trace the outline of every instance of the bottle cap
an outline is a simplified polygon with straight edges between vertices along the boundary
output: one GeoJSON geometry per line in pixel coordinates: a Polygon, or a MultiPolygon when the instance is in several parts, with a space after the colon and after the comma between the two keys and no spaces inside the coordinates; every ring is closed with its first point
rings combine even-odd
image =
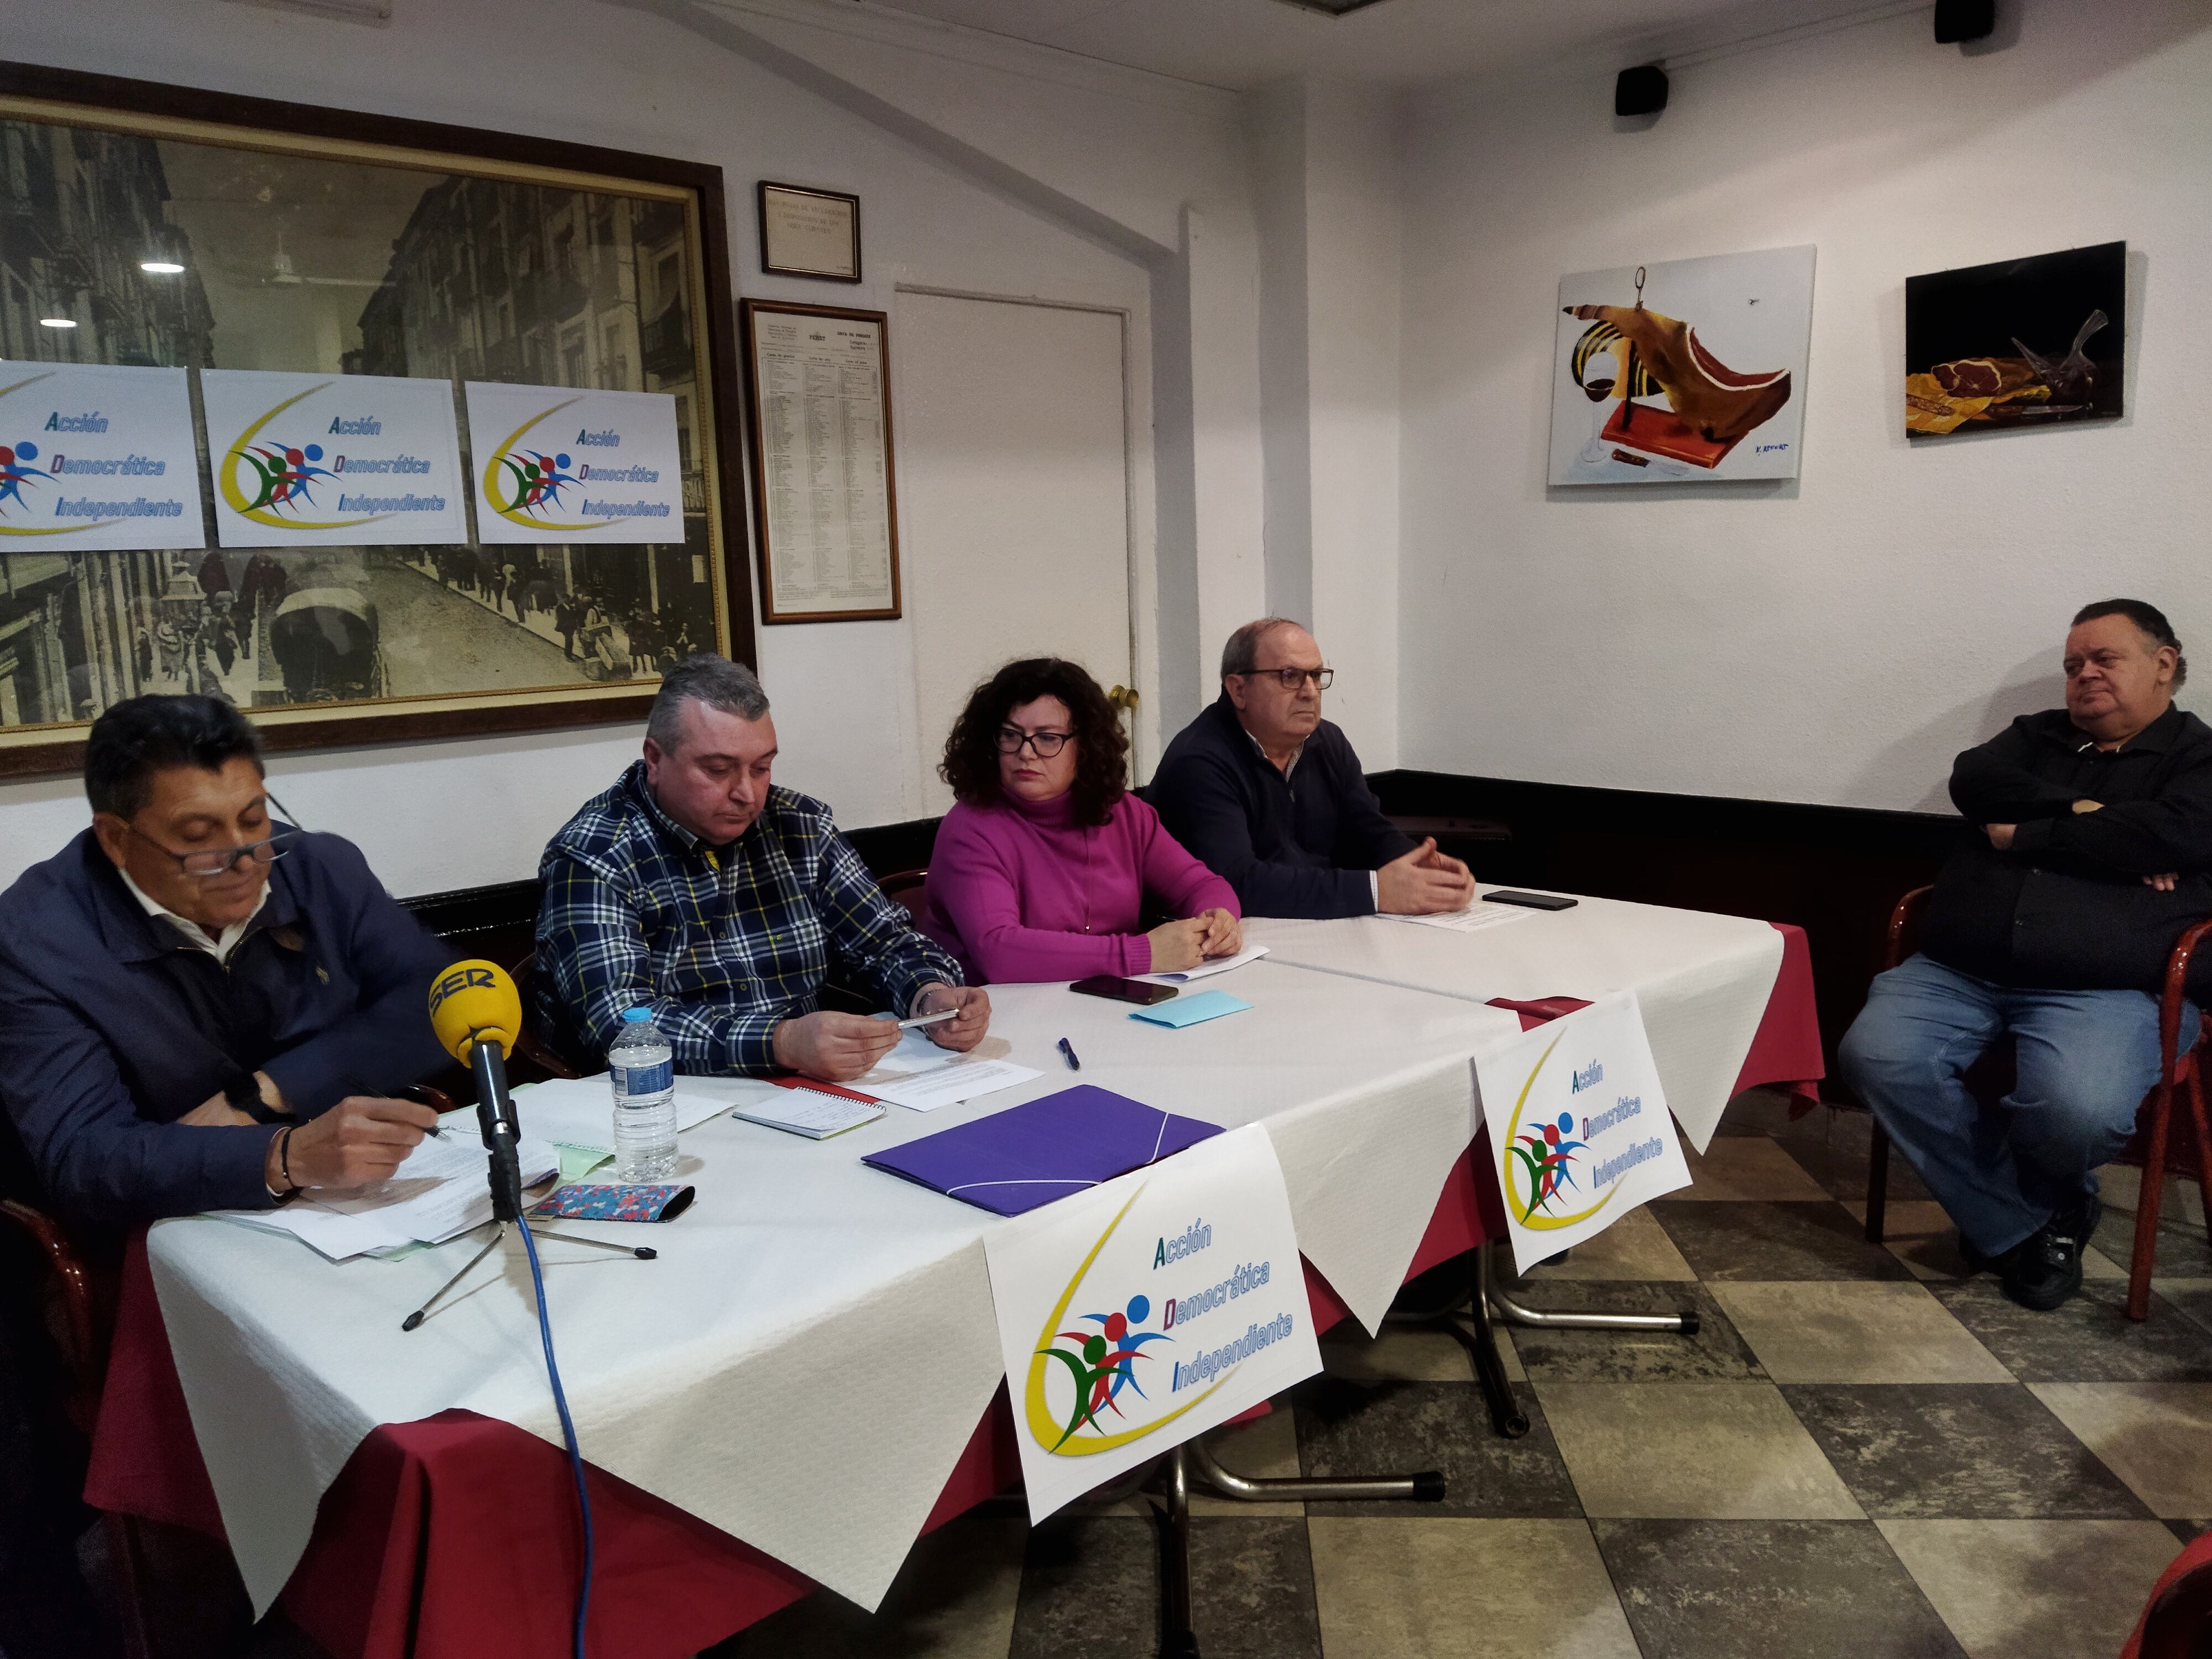
{"type": "Polygon", "coordinates": [[[640,1006],[626,1009],[622,1017],[625,1023],[647,1023],[653,1018],[653,1012],[649,1007],[640,1006]]]}

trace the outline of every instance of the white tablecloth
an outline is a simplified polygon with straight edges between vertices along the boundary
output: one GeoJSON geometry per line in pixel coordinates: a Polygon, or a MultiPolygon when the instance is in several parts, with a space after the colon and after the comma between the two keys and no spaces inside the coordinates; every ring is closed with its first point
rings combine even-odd
{"type": "MultiPolygon", "coordinates": [[[[562,1229],[657,1246],[660,1260],[644,1263],[555,1243],[540,1246],[562,1377],[586,1458],[872,1607],[881,1598],[1002,1376],[981,1239],[995,1218],[860,1164],[860,1156],[1082,1080],[1223,1126],[1266,1120],[1283,1164],[1301,1248],[1366,1325],[1379,1322],[1476,1121],[1471,1055],[1519,1030],[1512,1016],[1445,998],[1261,961],[1216,981],[1255,1007],[1179,1033],[1128,1020],[1127,1007],[1046,985],[994,988],[994,1033],[1044,1075],[1030,1084],[924,1115],[892,1108],[883,1122],[820,1144],[722,1117],[683,1136],[699,1196],[690,1212],[663,1228],[561,1222],[562,1229]],[[1066,1070],[1054,1045],[1065,1036],[1083,1060],[1080,1077],[1066,1070]]],[[[463,1241],[398,1261],[326,1262],[291,1240],[218,1221],[191,1218],[153,1228],[149,1256],[179,1375],[232,1545],[257,1609],[270,1603],[303,1552],[320,1495],[372,1428],[464,1407],[558,1442],[520,1249],[411,1334],[398,1324],[476,1246],[463,1241]]],[[[684,1088],[738,1096],[759,1085],[687,1079],[684,1088]]]]}
{"type": "Polygon", "coordinates": [[[1373,917],[1321,921],[1255,918],[1244,925],[1247,943],[1269,946],[1269,961],[1485,1003],[1493,998],[1528,1000],[1563,995],[1590,1000],[1619,989],[1637,992],[1667,1103],[1700,1154],[1716,1129],[1772,993],[1783,957],[1782,935],[1765,921],[1585,897],[1571,910],[1528,913],[1509,923],[1467,933],[1373,917]]]}

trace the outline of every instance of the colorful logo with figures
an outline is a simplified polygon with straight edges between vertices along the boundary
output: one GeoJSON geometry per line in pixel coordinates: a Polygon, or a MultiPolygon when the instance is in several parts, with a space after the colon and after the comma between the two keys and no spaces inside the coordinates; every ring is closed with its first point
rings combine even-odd
{"type": "Polygon", "coordinates": [[[313,489],[321,480],[335,479],[335,472],[317,465],[325,458],[321,446],[312,442],[296,445],[262,436],[264,429],[283,412],[334,383],[324,382],[282,402],[248,425],[228,448],[219,472],[219,488],[224,501],[235,514],[255,523],[283,529],[347,529],[374,522],[391,514],[357,515],[332,520],[304,517],[307,510],[329,511],[316,501],[313,489]]]}
{"type": "MultiPolygon", "coordinates": [[[[35,489],[52,480],[52,473],[34,465],[42,457],[40,447],[34,441],[19,441],[12,444],[0,444],[0,536],[51,536],[105,527],[115,520],[42,527],[10,521],[19,515],[28,515],[33,510],[33,501],[23,493],[27,484],[35,489]]],[[[0,389],[0,398],[52,377],[51,373],[35,375],[0,389]]]]}
{"type": "Polygon", "coordinates": [[[501,442],[486,465],[482,480],[484,499],[506,520],[534,530],[574,532],[605,528],[605,521],[559,522],[550,515],[556,511],[575,512],[562,501],[562,490],[572,484],[580,488],[580,480],[568,472],[573,459],[566,453],[546,453],[521,441],[534,428],[582,399],[575,398],[554,405],[531,417],[501,442]]]}
{"type": "Polygon", "coordinates": [[[1194,1408],[1228,1380],[1232,1366],[1200,1394],[1176,1409],[1127,1427],[1113,1427],[1106,1417],[1129,1423],[1140,1400],[1150,1405],[1143,1365],[1158,1357],[1145,1352],[1151,1343],[1173,1343],[1164,1333],[1141,1330],[1154,1310],[1147,1296],[1136,1294],[1121,1304],[1121,1312],[1078,1315],[1075,1323],[1095,1328],[1069,1328],[1068,1312],[1098,1255],[1143,1189],[1139,1188],[1122,1206],[1079,1266],[1041,1331],[1024,1389],[1024,1416],[1033,1439],[1054,1455],[1093,1455],[1139,1440],[1194,1408]],[[1065,1376],[1072,1385],[1067,1409],[1056,1409],[1050,1400],[1054,1379],[1065,1376]]]}
{"type": "Polygon", "coordinates": [[[1553,1209],[1553,1204],[1567,1202],[1563,1194],[1576,1186],[1572,1171],[1576,1153],[1588,1152],[1584,1142],[1570,1139],[1575,1121],[1569,1112],[1523,1130],[1523,1115],[1534,1083],[1561,1041],[1557,1036],[1544,1050],[1520,1090],[1506,1137],[1507,1146],[1502,1159],[1501,1185],[1515,1221],[1525,1228],[1540,1231],[1565,1227],[1596,1213],[1608,1202],[1619,1183],[1609,1183],[1604,1194],[1587,1207],[1568,1214],[1553,1209]]]}

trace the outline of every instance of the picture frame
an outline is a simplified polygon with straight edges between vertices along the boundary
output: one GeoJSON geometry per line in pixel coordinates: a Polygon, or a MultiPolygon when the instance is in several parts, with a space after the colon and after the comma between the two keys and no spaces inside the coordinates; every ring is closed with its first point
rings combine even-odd
{"type": "MultiPolygon", "coordinates": [[[[272,751],[374,744],[641,720],[671,657],[709,648],[746,663],[757,659],[741,447],[734,429],[740,398],[723,176],[714,166],[530,137],[10,63],[0,65],[0,186],[33,204],[19,246],[63,232],[36,219],[65,168],[99,178],[110,208],[74,222],[80,291],[47,293],[0,248],[0,367],[141,365],[191,377],[201,528],[179,530],[179,550],[101,551],[0,538],[0,777],[73,770],[97,713],[139,691],[204,690],[247,707],[272,751]],[[363,546],[236,546],[216,510],[232,441],[203,419],[200,375],[239,370],[314,375],[337,386],[448,382],[463,465],[499,434],[471,443],[463,389],[516,386],[650,404],[680,472],[654,525],[558,525],[567,540],[508,530],[500,544],[395,545],[403,537],[362,535],[363,546]]],[[[576,452],[602,477],[611,456],[576,452]]],[[[49,514],[64,480],[41,480],[49,514]]]]}
{"type": "Polygon", "coordinates": [[[860,220],[860,204],[858,195],[764,180],[757,184],[757,202],[762,265],[764,273],[857,284],[863,280],[860,220]]]}
{"type": "Polygon", "coordinates": [[[739,307],[763,625],[896,619],[902,615],[887,314],[881,311],[747,299],[739,307]]]}

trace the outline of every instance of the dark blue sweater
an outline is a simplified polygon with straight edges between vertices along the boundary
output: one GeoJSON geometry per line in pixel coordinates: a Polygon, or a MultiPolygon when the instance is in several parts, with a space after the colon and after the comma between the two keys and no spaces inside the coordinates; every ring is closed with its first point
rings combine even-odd
{"type": "Polygon", "coordinates": [[[1174,838],[1236,889],[1244,915],[1321,918],[1368,915],[1375,910],[1369,872],[1412,850],[1414,843],[1391,824],[1366,782],[1355,754],[1339,727],[1324,720],[1308,740],[1287,781],[1245,731],[1225,693],[1172,740],[1146,794],[1174,838]]]}
{"type": "Polygon", "coordinates": [[[212,1209],[269,1207],[263,1163],[274,1127],[187,1127],[175,1121],[242,1073],[264,1070],[301,1118],[315,1116],[350,1094],[384,1094],[434,1074],[446,1061],[428,1024],[426,997],[447,951],[383,890],[353,844],[331,834],[308,834],[270,869],[270,896],[224,964],[142,909],[88,829],[56,856],[27,870],[0,898],[0,1096],[46,1200],[77,1224],[113,1225],[212,1209]]]}

